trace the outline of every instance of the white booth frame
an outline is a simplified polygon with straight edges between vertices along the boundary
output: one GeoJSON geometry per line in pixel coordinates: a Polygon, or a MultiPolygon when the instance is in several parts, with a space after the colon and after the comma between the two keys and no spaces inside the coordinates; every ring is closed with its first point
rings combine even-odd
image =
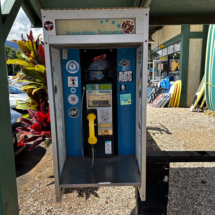
{"type": "MultiPolygon", "coordinates": [[[[58,156],[57,133],[55,110],[53,75],[51,59],[51,47],[55,47],[57,46],[66,48],[68,46],[78,47],[81,45],[94,45],[98,48],[102,44],[119,45],[122,47],[127,44],[131,44],[133,43],[136,48],[136,56],[138,56],[139,52],[142,52],[141,58],[136,60],[136,70],[138,69],[140,59],[142,61],[142,89],[141,93],[142,113],[141,125],[138,124],[138,105],[136,101],[136,133],[135,138],[136,154],[137,152],[138,137],[140,140],[140,160],[139,168],[141,176],[141,185],[138,187],[141,200],[144,201],[146,192],[146,115],[147,81],[148,59],[148,38],[149,16],[149,8],[120,8],[116,9],[82,9],[60,10],[42,10],[42,18],[43,26],[46,21],[50,21],[54,23],[54,27],[52,31],[43,30],[44,34],[45,52],[47,76],[49,101],[51,120],[52,145],[53,151],[54,173],[55,178],[56,200],[60,201],[64,189],[60,185],[60,174],[58,156]],[[124,34],[102,35],[56,35],[55,20],[64,19],[97,19],[99,18],[123,18],[127,19],[132,18],[136,18],[136,34],[124,34]],[[137,128],[140,128],[142,134],[138,134],[137,128]]],[[[136,86],[136,99],[139,94],[139,91],[136,86]]],[[[97,185],[101,187],[101,184],[97,185]]],[[[138,81],[138,76],[136,82],[138,81]]]]}

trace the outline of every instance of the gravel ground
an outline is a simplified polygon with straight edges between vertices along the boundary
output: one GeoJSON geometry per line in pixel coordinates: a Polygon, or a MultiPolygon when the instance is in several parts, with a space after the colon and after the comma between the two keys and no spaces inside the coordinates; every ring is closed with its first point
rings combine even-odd
{"type": "Polygon", "coordinates": [[[135,198],[135,191],[134,187],[112,187],[90,188],[84,188],[66,189],[60,203],[57,203],[55,199],[54,177],[53,174],[53,162],[50,160],[46,165],[42,164],[43,167],[39,173],[37,174],[35,178],[32,178],[31,182],[19,192],[19,201],[20,215],[35,214],[51,214],[62,215],[66,214],[79,215],[91,215],[114,214],[131,215],[135,214],[136,199],[135,198]]]}
{"type": "MultiPolygon", "coordinates": [[[[60,203],[56,203],[55,198],[53,171],[52,153],[45,156],[37,166],[35,173],[31,173],[31,179],[28,184],[18,187],[20,215],[35,214],[76,214],[81,215],[94,214],[99,215],[108,214],[115,214],[130,215],[135,214],[135,192],[134,187],[112,187],[67,189],[60,203]]],[[[214,150],[215,131],[214,133],[215,118],[211,118],[202,113],[191,113],[188,108],[168,108],[163,109],[157,108],[153,108],[148,105],[147,116],[147,150],[181,151],[188,150],[195,150],[199,151],[206,150],[214,150]]],[[[168,215],[187,215],[199,214],[215,215],[215,163],[172,163],[170,169],[169,188],[168,215]]]]}
{"type": "Polygon", "coordinates": [[[148,132],[147,137],[150,141],[147,146],[147,150],[177,151],[215,151],[215,130],[214,132],[215,124],[215,118],[207,116],[202,112],[190,112],[188,108],[154,108],[149,105],[147,107],[147,130],[148,132]]]}

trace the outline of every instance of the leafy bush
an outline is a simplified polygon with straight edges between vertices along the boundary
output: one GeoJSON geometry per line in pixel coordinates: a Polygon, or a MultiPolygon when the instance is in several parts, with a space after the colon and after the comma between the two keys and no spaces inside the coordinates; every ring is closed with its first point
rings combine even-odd
{"type": "Polygon", "coordinates": [[[28,40],[26,40],[21,36],[22,40],[11,40],[17,43],[22,51],[21,55],[23,59],[8,59],[7,64],[19,65],[21,69],[22,73],[20,73],[16,82],[24,82],[28,83],[21,88],[21,90],[25,91],[29,98],[25,101],[19,100],[16,101],[16,108],[19,109],[27,110],[29,114],[25,114],[20,117],[20,121],[28,126],[24,128],[17,128],[17,130],[23,133],[23,137],[28,134],[34,135],[32,137],[24,139],[18,143],[19,146],[30,142],[34,142],[30,149],[32,149],[42,143],[44,143],[47,148],[51,143],[50,118],[48,103],[48,96],[47,85],[45,55],[44,48],[44,44],[39,35],[35,41],[31,30],[29,36],[27,33],[28,40]]]}

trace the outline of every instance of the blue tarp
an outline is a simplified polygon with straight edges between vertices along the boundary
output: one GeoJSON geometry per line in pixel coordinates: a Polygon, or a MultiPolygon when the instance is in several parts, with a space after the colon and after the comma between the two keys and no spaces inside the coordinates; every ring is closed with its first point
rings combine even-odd
{"type": "Polygon", "coordinates": [[[169,92],[171,86],[170,83],[170,79],[168,75],[165,79],[163,79],[160,81],[158,86],[162,88],[166,88],[167,89],[166,93],[169,92]]]}

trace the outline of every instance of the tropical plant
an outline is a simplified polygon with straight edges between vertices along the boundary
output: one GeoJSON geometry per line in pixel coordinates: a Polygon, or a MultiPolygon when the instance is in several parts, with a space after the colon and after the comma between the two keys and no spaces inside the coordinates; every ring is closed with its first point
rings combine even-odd
{"type": "MultiPolygon", "coordinates": [[[[11,40],[17,43],[22,51],[21,55],[23,59],[8,59],[6,64],[20,65],[22,73],[20,73],[15,83],[18,82],[24,82],[28,83],[21,88],[21,90],[25,91],[29,98],[28,100],[22,101],[18,100],[16,104],[16,109],[31,109],[35,111],[40,111],[40,104],[48,99],[47,82],[46,76],[45,59],[44,44],[41,40],[39,35],[35,41],[31,30],[29,36],[27,33],[28,41],[23,38],[23,34],[21,37],[23,39],[18,41],[16,40],[11,40]]],[[[29,118],[29,114],[23,116],[29,118]]]]}
{"type": "Polygon", "coordinates": [[[49,110],[46,109],[44,103],[45,103],[44,101],[41,105],[41,111],[37,111],[37,113],[29,109],[27,109],[31,118],[32,119],[28,119],[21,117],[20,116],[20,120],[24,125],[25,123],[26,127],[19,127],[16,129],[22,133],[21,137],[28,135],[32,135],[31,137],[27,138],[24,139],[18,142],[18,146],[24,145],[24,144],[28,143],[33,142],[32,146],[27,150],[29,150],[33,149],[42,143],[44,144],[46,148],[50,146],[51,142],[50,122],[50,114],[49,110]]]}
{"type": "Polygon", "coordinates": [[[20,89],[25,91],[29,98],[25,101],[19,100],[16,101],[16,108],[26,110],[29,112],[23,115],[18,119],[27,126],[25,127],[20,127],[16,129],[24,134],[21,136],[32,135],[31,137],[21,140],[18,144],[18,146],[31,142],[33,142],[32,146],[28,149],[31,150],[43,142],[47,148],[51,143],[50,119],[50,115],[48,105],[48,97],[45,59],[44,44],[39,35],[35,41],[31,30],[29,35],[27,35],[28,40],[24,40],[23,35],[21,35],[22,40],[11,40],[17,43],[22,51],[21,55],[23,59],[8,59],[6,64],[20,65],[22,73],[19,74],[16,82],[22,82],[27,83],[20,89]]]}

